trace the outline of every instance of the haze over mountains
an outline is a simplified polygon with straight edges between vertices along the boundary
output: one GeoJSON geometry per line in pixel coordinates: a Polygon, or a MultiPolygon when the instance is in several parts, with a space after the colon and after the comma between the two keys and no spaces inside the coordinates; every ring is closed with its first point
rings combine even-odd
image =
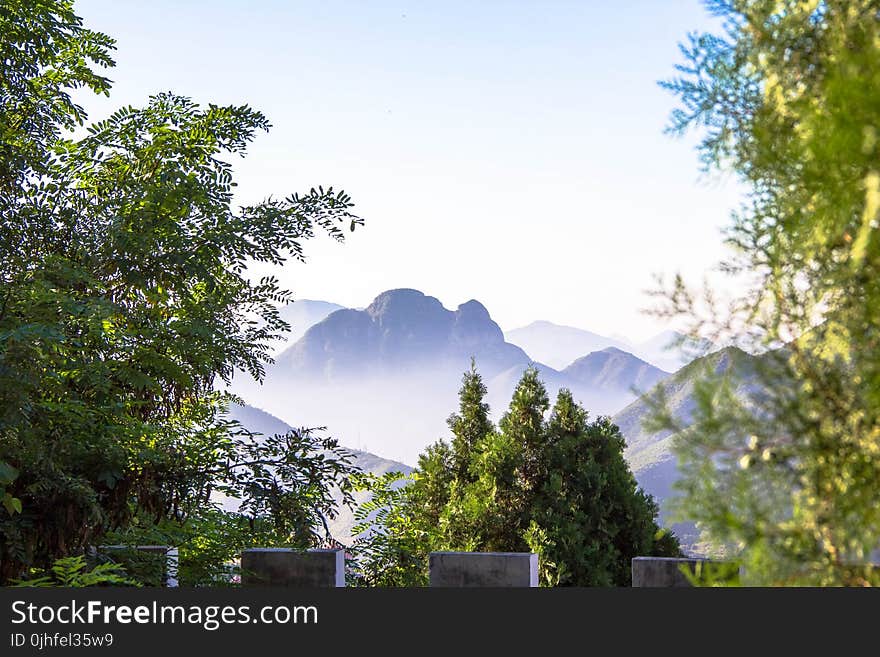
{"type": "MultiPolygon", "coordinates": [[[[290,426],[324,426],[344,445],[358,451],[358,463],[367,471],[409,470],[427,445],[450,434],[445,419],[458,408],[457,396],[462,376],[473,360],[488,388],[487,398],[494,421],[500,419],[525,368],[536,366],[552,400],[560,388],[567,387],[592,415],[611,415],[627,439],[626,455],[640,484],[657,498],[665,515],[667,498],[677,474],[669,433],[647,433],[642,424],[651,407],[640,394],[660,385],[669,398],[676,417],[687,421],[694,408],[693,387],[704,368],[747,370],[752,356],[731,347],[704,356],[687,365],[663,370],[657,363],[678,364],[694,353],[711,351],[713,344],[686,344],[670,351],[664,348],[681,337],[669,331],[632,347],[622,338],[609,338],[583,330],[540,321],[505,334],[480,302],[472,299],[450,311],[439,300],[411,288],[384,291],[365,309],[352,309],[321,301],[296,302],[281,312],[294,326],[293,338],[268,369],[263,386],[238,375],[231,389],[263,412],[246,407],[237,411],[244,426],[265,433],[284,431],[290,426]]],[[[345,513],[335,526],[337,537],[346,540],[352,519],[345,513]]],[[[678,526],[677,530],[688,546],[697,542],[693,526],[678,526]]]]}
{"type": "Polygon", "coordinates": [[[564,386],[594,414],[612,414],[636,398],[634,389],[647,390],[669,373],[618,348],[581,354],[563,369],[555,369],[508,341],[483,304],[473,299],[452,310],[444,308],[438,299],[410,289],[384,291],[365,310],[337,309],[309,327],[302,337],[277,356],[275,364],[267,368],[266,382],[261,387],[243,376],[235,380],[233,389],[252,405],[263,408],[290,424],[326,426],[347,444],[413,465],[424,446],[448,434],[445,419],[457,409],[457,395],[463,373],[470,367],[472,357],[488,388],[488,398],[495,420],[500,419],[523,372],[529,365],[537,366],[552,398],[564,386]]]}
{"type": "Polygon", "coordinates": [[[603,336],[583,329],[555,324],[544,320],[540,320],[520,328],[505,332],[505,339],[520,346],[534,358],[552,367],[560,369],[564,368],[583,356],[609,347],[613,347],[626,351],[631,349],[630,345],[623,341],[603,336]]]}
{"type": "Polygon", "coordinates": [[[673,372],[695,359],[714,350],[714,345],[707,341],[695,342],[687,339],[683,334],[670,330],[664,331],[643,342],[634,343],[620,336],[608,337],[578,328],[560,325],[541,320],[520,328],[505,332],[505,337],[508,341],[521,347],[535,359],[556,368],[562,369],[584,355],[612,347],[636,356],[662,370],[673,372]]]}

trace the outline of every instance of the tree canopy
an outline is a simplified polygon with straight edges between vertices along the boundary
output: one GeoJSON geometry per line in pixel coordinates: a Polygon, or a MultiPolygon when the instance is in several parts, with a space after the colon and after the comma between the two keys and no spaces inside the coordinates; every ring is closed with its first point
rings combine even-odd
{"type": "Polygon", "coordinates": [[[696,128],[702,134],[700,153],[705,168],[733,172],[749,191],[728,232],[733,256],[724,268],[749,282],[748,292],[713,317],[699,311],[700,303],[679,278],[663,311],[693,317],[696,334],[735,335],[762,356],[758,384],[746,400],[731,394],[731,387],[714,375],[706,376],[694,423],[686,430],[660,415],[660,422],[679,432],[678,449],[683,474],[681,514],[699,522],[715,544],[744,562],[746,581],[755,584],[863,584],[877,581],[877,573],[865,564],[880,545],[880,272],[880,139],[880,8],[874,0],[816,0],[812,1],[712,0],[706,6],[724,22],[721,34],[693,34],[682,48],[684,59],[677,77],[663,84],[682,100],[672,117],[672,132],[696,128]]]}
{"type": "Polygon", "coordinates": [[[320,230],[339,241],[360,222],[346,193],[320,187],[240,208],[233,206],[233,156],[243,156],[251,140],[271,126],[264,115],[248,106],[201,105],[176,93],[157,93],[142,108],[126,107],[88,128],[84,138],[72,138],[70,128],[86,124],[86,111],[72,101],[71,91],[84,87],[106,95],[111,82],[98,71],[112,66],[113,39],[84,27],[67,0],[4,1],[0,21],[3,35],[0,82],[0,484],[4,510],[0,525],[0,581],[82,549],[110,529],[124,529],[134,517],[181,521],[209,503],[215,490],[232,487],[249,500],[252,516],[268,515],[287,527],[287,540],[302,540],[321,514],[333,513],[326,493],[349,468],[350,459],[333,440],[315,438],[308,430],[289,437],[284,450],[270,441],[255,446],[239,438],[221,413],[231,398],[217,389],[240,371],[261,379],[273,339],[288,328],[276,308],[291,298],[272,277],[251,281],[245,267],[254,262],[280,264],[289,258],[304,259],[304,242],[320,230]],[[336,455],[319,466],[313,458],[322,449],[336,455]],[[293,475],[297,468],[308,474],[302,482],[293,475]]]}
{"type": "Polygon", "coordinates": [[[373,499],[359,511],[363,535],[355,547],[363,580],[373,585],[409,585],[426,583],[427,553],[439,550],[536,552],[539,556],[541,585],[622,586],[631,582],[631,558],[646,555],[676,556],[679,552],[676,538],[656,524],[657,507],[652,498],[640,490],[623,456],[624,440],[618,428],[605,416],[593,421],[567,390],[561,390],[552,409],[544,386],[535,368],[526,369],[497,428],[489,418],[489,406],[483,401],[487,391],[474,365],[463,377],[459,410],[448,418],[453,440],[436,442],[420,456],[418,467],[405,487],[394,475],[372,479],[373,499]]]}

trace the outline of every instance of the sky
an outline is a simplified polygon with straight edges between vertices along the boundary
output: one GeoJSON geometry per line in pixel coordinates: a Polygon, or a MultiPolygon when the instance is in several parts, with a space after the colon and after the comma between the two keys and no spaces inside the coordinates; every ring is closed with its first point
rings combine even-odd
{"type": "MultiPolygon", "coordinates": [[[[248,104],[266,114],[274,128],[257,138],[244,159],[234,161],[241,204],[324,185],[349,192],[364,223],[341,244],[319,237],[307,244],[308,262],[270,270],[300,299],[321,299],[361,308],[386,289],[416,287],[452,309],[472,298],[480,300],[505,331],[540,319],[640,341],[666,327],[645,313],[655,275],[681,273],[696,282],[724,256],[721,231],[741,193],[732,181],[700,174],[694,137],[673,138],[662,131],[677,100],[656,83],[673,75],[680,42],[689,31],[716,28],[699,0],[479,2],[216,0],[78,0],[76,9],[88,26],[117,38],[111,98],[79,97],[95,121],[122,105],[143,105],[150,94],[169,90],[202,102],[248,104]]],[[[271,271],[254,267],[255,276],[271,271]]]]}

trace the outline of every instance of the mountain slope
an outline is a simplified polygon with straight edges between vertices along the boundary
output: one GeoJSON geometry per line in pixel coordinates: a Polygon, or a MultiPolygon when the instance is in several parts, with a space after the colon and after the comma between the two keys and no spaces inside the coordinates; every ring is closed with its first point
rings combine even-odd
{"type": "Polygon", "coordinates": [[[279,353],[299,340],[306,332],[310,328],[324,319],[333,312],[343,309],[343,306],[330,302],[318,300],[297,300],[281,308],[280,313],[281,317],[291,325],[291,331],[284,335],[284,340],[275,351],[279,353]]]}
{"type": "Polygon", "coordinates": [[[671,372],[677,371],[689,363],[716,350],[716,346],[708,340],[692,340],[680,332],[668,330],[660,333],[647,340],[635,345],[629,350],[642,359],[664,370],[671,372]]]}
{"type": "MultiPolygon", "coordinates": [[[[662,390],[672,414],[682,424],[687,425],[690,421],[695,407],[694,386],[708,371],[717,374],[732,372],[740,382],[737,387],[744,391],[749,388],[754,378],[755,357],[735,347],[728,347],[698,359],[671,375],[661,383],[658,389],[662,390]]],[[[651,433],[644,428],[643,421],[649,416],[651,408],[649,395],[644,395],[616,414],[613,419],[623,432],[627,440],[627,447],[631,454],[635,454],[669,436],[668,432],[651,433]]]]}
{"type": "Polygon", "coordinates": [[[562,374],[574,381],[592,388],[627,391],[634,387],[641,392],[651,388],[670,374],[642,360],[627,352],[614,347],[609,347],[600,351],[594,352],[578,359],[562,370],[562,374]]]}
{"type": "MultiPolygon", "coordinates": [[[[646,429],[643,423],[652,413],[651,397],[661,390],[672,416],[685,427],[691,422],[696,405],[694,390],[695,385],[708,371],[716,374],[731,373],[735,378],[737,391],[744,395],[755,390],[755,357],[735,347],[727,347],[692,362],[659,383],[655,389],[631,403],[612,418],[621,430],[627,442],[625,455],[640,485],[659,502],[662,516],[668,511],[667,501],[673,493],[672,486],[678,476],[676,460],[671,448],[676,436],[667,430],[653,432],[646,429]]],[[[692,524],[683,524],[673,527],[685,545],[692,546],[698,542],[697,533],[692,524]]]]}
{"type": "Polygon", "coordinates": [[[574,327],[559,325],[546,321],[536,321],[524,327],[508,331],[504,335],[507,341],[524,349],[532,358],[558,369],[563,368],[589,353],[599,351],[608,347],[615,347],[629,351],[630,349],[626,343],[619,340],[574,327]]]}

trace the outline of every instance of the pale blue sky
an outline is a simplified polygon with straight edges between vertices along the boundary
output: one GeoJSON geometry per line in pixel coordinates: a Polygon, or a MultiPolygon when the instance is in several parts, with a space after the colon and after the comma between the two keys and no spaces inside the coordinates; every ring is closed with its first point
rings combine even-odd
{"type": "Polygon", "coordinates": [[[318,239],[308,247],[309,262],[276,272],[299,298],[318,298],[363,307],[379,292],[394,287],[414,287],[439,298],[448,308],[477,297],[506,330],[539,318],[639,339],[662,328],[643,313],[653,274],[680,271],[696,279],[722,255],[720,230],[737,199],[734,185],[700,178],[692,139],[676,140],[661,133],[675,100],[655,84],[671,74],[678,58],[677,43],[690,31],[712,25],[699,0],[593,2],[328,1],[80,0],[76,7],[88,25],[118,39],[111,100],[85,99],[95,120],[122,104],[142,105],[149,94],[169,89],[202,102],[249,104],[265,113],[274,125],[236,166],[242,203],[328,184],[349,191],[366,223],[344,246],[318,239]]]}

